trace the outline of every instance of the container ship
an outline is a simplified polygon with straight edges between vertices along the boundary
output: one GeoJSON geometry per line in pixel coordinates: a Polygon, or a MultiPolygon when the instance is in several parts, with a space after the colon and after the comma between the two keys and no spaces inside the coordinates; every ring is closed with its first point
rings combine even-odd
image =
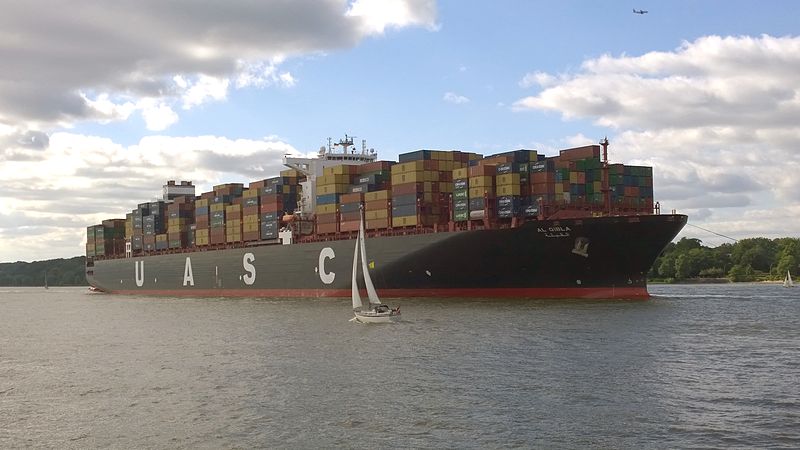
{"type": "Polygon", "coordinates": [[[607,143],[560,150],[556,156],[546,156],[533,150],[516,150],[488,156],[459,151],[421,150],[400,154],[397,162],[378,160],[376,152],[363,141],[360,150],[348,136],[334,144],[330,139],[315,158],[283,157],[286,168],[278,176],[248,183],[225,183],[197,196],[192,181],[168,181],[163,187],[163,200],[138,204],[124,219],[112,219],[87,227],[86,274],[90,286],[108,293],[175,296],[320,297],[350,297],[353,251],[362,219],[365,227],[369,274],[380,297],[648,298],[646,274],[659,254],[688,221],[684,214],[663,214],[653,198],[652,167],[608,163],[607,143]]]}

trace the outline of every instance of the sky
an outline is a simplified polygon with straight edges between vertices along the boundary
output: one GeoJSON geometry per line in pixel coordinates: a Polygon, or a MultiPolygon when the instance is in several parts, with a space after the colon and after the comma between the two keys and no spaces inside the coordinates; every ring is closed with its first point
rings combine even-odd
{"type": "Polygon", "coordinates": [[[308,155],[348,133],[377,151],[380,159],[395,160],[400,153],[424,149],[461,150],[487,155],[521,148],[534,149],[551,157],[563,148],[597,143],[607,135],[610,161],[653,166],[655,198],[665,210],[689,214],[689,224],[678,237],[698,238],[711,247],[747,237],[800,237],[800,1],[640,0],[630,3],[616,1],[428,0],[225,0],[117,0],[113,2],[52,0],[0,1],[0,254],[0,262],[43,260],[84,254],[85,228],[108,218],[122,218],[139,203],[157,199],[166,180],[192,180],[201,193],[220,183],[253,181],[277,175],[283,155],[308,155]]]}

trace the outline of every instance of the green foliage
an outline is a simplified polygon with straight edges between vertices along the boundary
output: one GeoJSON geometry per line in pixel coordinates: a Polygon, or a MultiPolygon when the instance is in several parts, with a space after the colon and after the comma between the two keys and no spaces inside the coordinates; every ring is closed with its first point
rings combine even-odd
{"type": "Polygon", "coordinates": [[[724,244],[714,248],[704,247],[699,239],[683,238],[676,243],[670,243],[655,262],[648,276],[667,279],[714,278],[726,277],[733,281],[782,280],[787,271],[800,275],[800,238],[781,238],[777,239],[757,238],[744,239],[734,244],[724,244]]]}
{"type": "Polygon", "coordinates": [[[87,286],[85,275],[85,257],[81,256],[68,259],[56,259],[44,261],[4,263],[0,263],[0,286],[45,286],[45,272],[48,286],[87,286]]]}

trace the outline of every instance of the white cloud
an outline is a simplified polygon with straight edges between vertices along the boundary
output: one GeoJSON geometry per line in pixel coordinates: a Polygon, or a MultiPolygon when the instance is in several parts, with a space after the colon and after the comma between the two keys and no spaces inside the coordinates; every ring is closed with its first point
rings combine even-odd
{"type": "Polygon", "coordinates": [[[146,118],[156,129],[176,120],[167,109],[174,111],[180,103],[185,110],[209,101],[224,100],[231,85],[237,87],[292,86],[297,82],[291,72],[277,68],[287,58],[321,53],[354,46],[370,35],[382,34],[386,28],[417,26],[434,27],[436,15],[434,0],[295,0],[287,2],[255,2],[240,0],[186,6],[182,3],[153,1],[121,0],[112,3],[30,0],[4,5],[0,21],[0,60],[13,62],[0,71],[0,121],[8,126],[44,129],[89,120],[103,121],[126,120],[141,101],[147,99],[159,105],[157,110],[145,111],[146,118]]]}
{"type": "Polygon", "coordinates": [[[238,62],[239,69],[235,84],[237,88],[241,88],[253,86],[258,87],[263,87],[272,85],[276,85],[288,88],[293,87],[297,82],[290,72],[279,72],[278,66],[283,60],[279,58],[269,62],[260,62],[254,63],[242,61],[238,62]]]}
{"type": "Polygon", "coordinates": [[[150,136],[131,146],[122,146],[106,138],[59,132],[50,136],[50,146],[35,153],[28,153],[25,158],[7,159],[0,155],[0,178],[3,188],[0,195],[0,261],[12,261],[22,257],[28,260],[68,257],[83,254],[82,245],[85,241],[85,227],[109,218],[121,218],[139,203],[157,198],[165,180],[192,180],[198,186],[197,193],[209,191],[213,185],[228,182],[249,182],[276,175],[283,168],[280,162],[284,154],[301,155],[290,145],[270,137],[254,140],[207,136],[180,137],[150,136]]]}
{"type": "Polygon", "coordinates": [[[9,62],[0,73],[0,262],[17,258],[35,259],[82,254],[81,242],[86,226],[108,217],[121,217],[139,201],[152,199],[166,179],[192,179],[206,190],[218,182],[247,181],[275,175],[281,168],[279,162],[284,153],[297,154],[297,150],[277,139],[236,140],[213,136],[183,137],[150,136],[127,148],[105,138],[60,132],[49,136],[45,131],[89,121],[105,123],[141,116],[148,130],[164,130],[180,120],[179,111],[226,99],[232,89],[275,87],[290,88],[299,83],[294,74],[283,66],[288,59],[351,48],[370,36],[383,34],[386,30],[414,26],[435,29],[436,9],[434,0],[305,0],[252,2],[247,0],[191,4],[145,0],[119,0],[112,3],[33,0],[5,4],[0,19],[0,60],[9,62]]]}
{"type": "MultiPolygon", "coordinates": [[[[652,52],[639,56],[603,56],[585,61],[577,73],[553,75],[542,73],[527,74],[519,84],[523,87],[541,86],[539,93],[517,100],[512,108],[518,110],[558,111],[564,119],[585,118],[616,131],[610,151],[612,161],[653,165],[656,196],[667,210],[674,208],[696,214],[690,221],[700,221],[742,237],[751,232],[800,234],[800,221],[792,220],[773,226],[756,226],[757,217],[786,217],[785,211],[796,211],[800,206],[800,160],[796,156],[800,141],[800,37],[728,37],[708,36],[684,44],[672,52],[652,52]],[[722,216],[729,220],[738,226],[723,226],[722,216]],[[759,215],[749,215],[757,209],[759,215]]],[[[582,144],[591,143],[596,139],[586,139],[582,144]]]]}
{"type": "Polygon", "coordinates": [[[449,103],[458,104],[464,104],[470,101],[467,97],[456,94],[452,92],[448,92],[443,95],[443,100],[449,103]]]}
{"type": "Polygon", "coordinates": [[[354,0],[346,16],[362,19],[360,23],[364,34],[383,34],[387,28],[394,27],[398,28],[411,25],[423,25],[431,29],[438,28],[435,22],[436,14],[435,1],[429,0],[354,0]]]}
{"type": "Polygon", "coordinates": [[[527,73],[518,84],[524,88],[529,88],[535,86],[548,87],[556,82],[556,77],[542,72],[527,73]]]}
{"type": "Polygon", "coordinates": [[[139,104],[142,111],[142,116],[145,121],[147,129],[153,131],[162,131],[178,121],[179,117],[166,103],[150,99],[144,99],[139,104]]]}
{"type": "Polygon", "coordinates": [[[183,104],[183,109],[190,109],[195,106],[200,105],[210,100],[218,101],[226,99],[230,81],[226,78],[221,78],[204,75],[200,75],[194,83],[190,83],[181,77],[181,81],[186,85],[185,91],[182,96],[183,104]]]}

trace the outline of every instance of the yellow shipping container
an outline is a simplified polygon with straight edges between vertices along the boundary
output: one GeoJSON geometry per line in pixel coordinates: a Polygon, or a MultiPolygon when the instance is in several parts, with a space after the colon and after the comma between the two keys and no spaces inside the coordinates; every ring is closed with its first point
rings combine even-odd
{"type": "Polygon", "coordinates": [[[294,169],[287,169],[280,171],[280,173],[279,173],[281,177],[299,177],[300,175],[299,171],[298,171],[294,169]]]}
{"type": "Polygon", "coordinates": [[[179,227],[188,225],[190,223],[189,219],[185,218],[172,218],[168,219],[168,227],[179,227]]]}
{"type": "Polygon", "coordinates": [[[491,187],[470,187],[469,190],[469,198],[478,198],[483,197],[486,193],[490,199],[495,197],[494,193],[494,189],[491,187]]]}
{"type": "Polygon", "coordinates": [[[383,200],[391,198],[391,194],[389,190],[383,190],[370,192],[365,193],[364,198],[366,202],[377,200],[383,200]]]}
{"type": "Polygon", "coordinates": [[[247,198],[258,197],[260,194],[260,190],[257,188],[253,188],[251,189],[245,189],[243,192],[243,198],[247,198]]]}
{"type": "Polygon", "coordinates": [[[408,162],[396,164],[391,167],[391,171],[392,175],[397,174],[420,171],[424,170],[424,160],[416,160],[408,162]]]}
{"type": "Polygon", "coordinates": [[[562,194],[563,192],[563,183],[555,183],[555,193],[558,194],[562,194]]]}
{"type": "Polygon", "coordinates": [[[595,193],[601,193],[602,191],[602,182],[600,181],[594,181],[593,184],[593,188],[595,193]]]}
{"type": "Polygon", "coordinates": [[[507,185],[515,185],[519,186],[520,182],[520,173],[510,173],[508,174],[497,175],[496,180],[496,186],[507,185]]]}
{"type": "Polygon", "coordinates": [[[243,224],[254,223],[259,223],[260,221],[260,216],[258,215],[245,215],[242,220],[243,224]]]}
{"type": "Polygon", "coordinates": [[[392,218],[392,227],[416,226],[418,222],[416,215],[412,216],[401,216],[392,218]]]}
{"type": "Polygon", "coordinates": [[[328,174],[317,178],[317,186],[323,185],[342,184],[350,184],[351,178],[349,174],[328,174]]]}
{"type": "Polygon", "coordinates": [[[461,167],[463,168],[458,168],[453,170],[453,179],[463,179],[468,178],[468,167],[461,167]]]}
{"type": "Polygon", "coordinates": [[[325,167],[323,170],[323,175],[349,175],[357,173],[357,166],[349,165],[339,165],[335,166],[325,167]]]}
{"type": "Polygon", "coordinates": [[[494,184],[494,177],[490,176],[480,176],[476,177],[470,177],[468,181],[470,188],[483,188],[487,187],[491,188],[494,184]]]}
{"type": "Polygon", "coordinates": [[[576,171],[570,171],[570,183],[573,184],[577,184],[578,182],[578,172],[576,171]]]}
{"type": "Polygon", "coordinates": [[[519,196],[521,191],[521,186],[518,184],[514,185],[509,185],[497,186],[496,190],[497,196],[519,196]]]}
{"type": "Polygon", "coordinates": [[[439,192],[446,193],[452,193],[454,188],[453,186],[453,182],[439,182],[439,192]]]}
{"type": "Polygon", "coordinates": [[[258,222],[245,222],[243,225],[243,233],[253,232],[257,232],[260,231],[260,223],[258,222]]]}
{"type": "Polygon", "coordinates": [[[205,228],[201,229],[197,229],[196,232],[196,239],[204,239],[208,240],[209,236],[209,229],[205,228]]]}
{"type": "Polygon", "coordinates": [[[225,208],[227,205],[223,203],[218,203],[216,204],[211,204],[210,207],[210,211],[213,212],[225,211],[225,208]]]}
{"type": "Polygon", "coordinates": [[[347,193],[349,190],[349,184],[330,184],[328,185],[317,185],[316,190],[316,195],[324,195],[338,193],[347,193]]]}
{"type": "Polygon", "coordinates": [[[383,219],[388,218],[388,211],[385,209],[380,209],[382,210],[365,211],[365,219],[368,220],[383,219]]]}
{"type": "Polygon", "coordinates": [[[209,245],[209,239],[208,237],[204,237],[200,238],[201,237],[196,237],[195,240],[195,246],[205,246],[209,245]]]}
{"type": "Polygon", "coordinates": [[[408,183],[415,183],[422,182],[426,181],[427,171],[414,171],[412,172],[407,172],[395,174],[395,173],[392,174],[391,179],[392,185],[396,185],[408,183]]]}
{"type": "Polygon", "coordinates": [[[332,167],[332,174],[337,175],[349,175],[357,173],[357,166],[349,165],[340,165],[332,167]]]}
{"type": "Polygon", "coordinates": [[[154,237],[156,237],[156,241],[167,241],[168,239],[168,235],[166,234],[158,234],[154,237]]]}
{"type": "Polygon", "coordinates": [[[195,208],[208,207],[209,205],[209,201],[210,200],[203,198],[195,201],[195,208]]]}
{"type": "Polygon", "coordinates": [[[388,228],[389,224],[389,222],[388,217],[384,219],[365,220],[366,224],[367,225],[365,225],[367,229],[381,229],[388,228]]]}
{"type": "MultiPolygon", "coordinates": [[[[392,217],[392,227],[416,226],[418,223],[417,216],[416,215],[412,216],[408,216],[392,217]]],[[[420,225],[430,226],[437,222],[441,218],[437,215],[424,215],[420,217],[420,225]]]]}
{"type": "Polygon", "coordinates": [[[338,204],[325,204],[323,205],[317,205],[316,209],[316,213],[319,214],[326,214],[335,213],[338,206],[338,204]]]}

